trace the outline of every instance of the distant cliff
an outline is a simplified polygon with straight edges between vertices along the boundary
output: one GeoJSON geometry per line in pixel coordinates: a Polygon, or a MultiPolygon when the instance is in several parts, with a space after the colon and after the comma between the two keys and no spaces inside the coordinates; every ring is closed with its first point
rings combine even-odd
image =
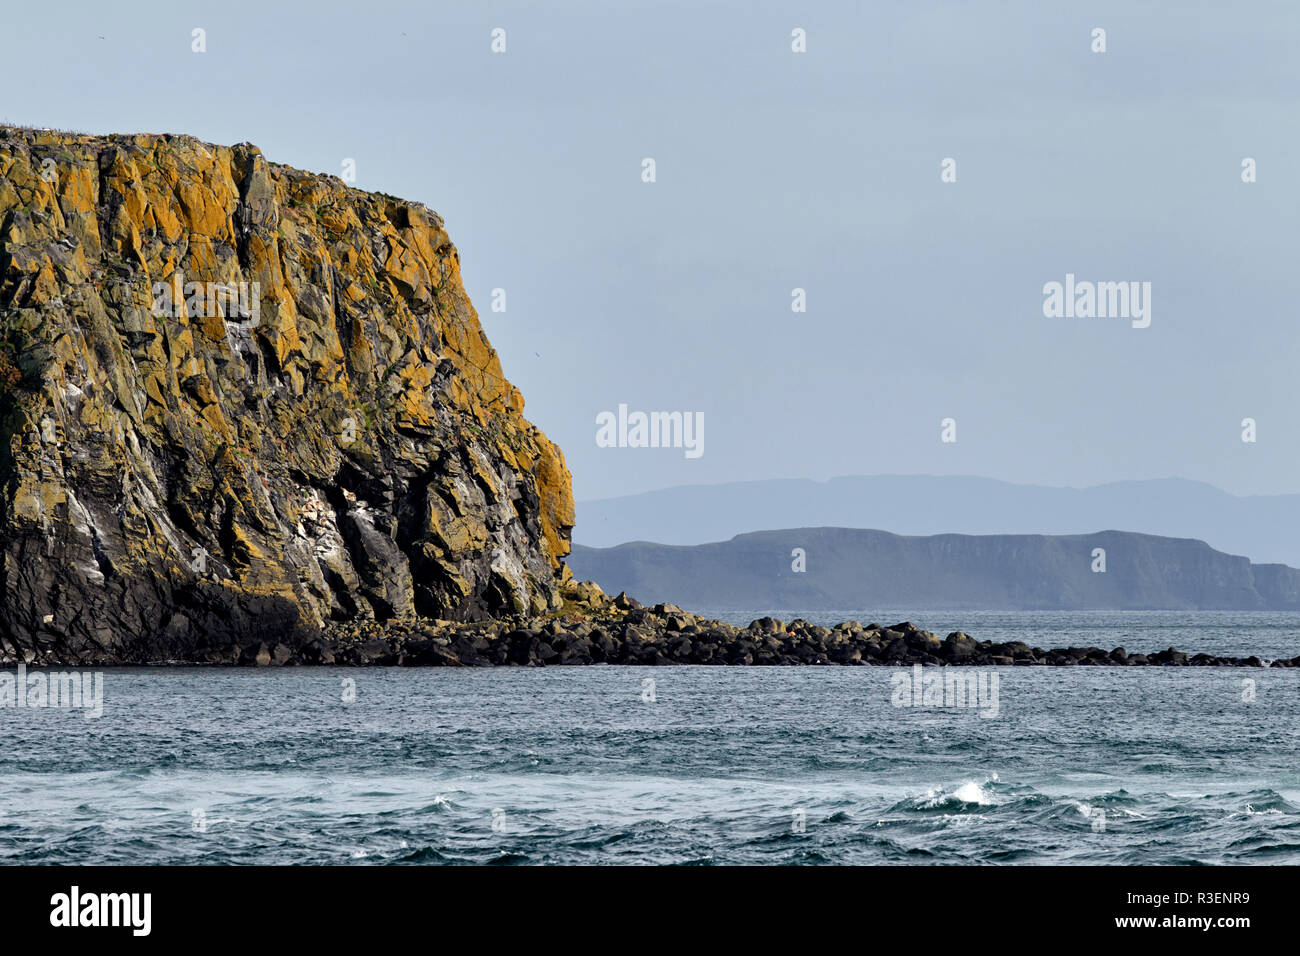
{"type": "Polygon", "coordinates": [[[827,481],[780,479],[675,487],[624,497],[578,502],[574,543],[609,548],[628,541],[651,540],[666,544],[700,544],[722,541],[758,528],[836,527],[889,530],[903,535],[964,534],[1078,534],[1108,527],[1152,535],[1196,538],[1221,551],[1300,567],[1300,494],[1237,496],[1200,482],[1181,479],[1123,481],[1082,488],[1035,486],[968,476],[878,475],[834,478],[827,481]]]}
{"type": "Polygon", "coordinates": [[[849,611],[877,608],[954,609],[1254,609],[1300,610],[1300,571],[1281,565],[1252,565],[1247,558],[1217,552],[1201,541],[1113,531],[1067,536],[1002,535],[905,537],[880,531],[831,528],[810,528],[743,534],[724,542],[691,546],[673,546],[636,542],[603,550],[577,546],[567,562],[576,576],[593,580],[609,593],[624,591],[646,603],[668,601],[712,611],[770,609],[849,611]],[[1105,572],[1095,571],[1094,549],[1104,550],[1105,572]],[[802,549],[803,572],[792,569],[800,559],[795,549],[802,549]]]}
{"type": "Polygon", "coordinates": [[[558,449],[522,417],[523,398],[504,376],[461,284],[459,257],[437,214],[417,203],[352,189],[338,179],[270,163],[254,145],[225,147],[169,135],[86,136],[0,126],[0,661],[184,659],[272,636],[290,646],[310,640],[327,622],[432,618],[464,620],[556,609],[573,516],[569,474],[558,449]]]}

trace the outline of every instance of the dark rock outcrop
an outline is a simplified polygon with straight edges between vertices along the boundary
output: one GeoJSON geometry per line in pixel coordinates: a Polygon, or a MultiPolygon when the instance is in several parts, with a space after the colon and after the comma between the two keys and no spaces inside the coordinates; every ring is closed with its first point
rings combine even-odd
{"type": "Polygon", "coordinates": [[[522,395],[508,383],[461,284],[458,254],[437,214],[422,206],[269,162],[250,144],[222,148],[181,136],[86,136],[0,127],[0,661],[44,662],[182,660],[259,663],[326,658],[323,628],[340,622],[486,618],[555,610],[573,516],[569,476],[559,450],[522,417],[522,395]]]}
{"type": "MultiPolygon", "coordinates": [[[[1140,666],[1144,665],[1261,667],[1264,663],[1255,657],[1241,658],[1186,654],[1171,648],[1148,655],[1127,653],[1126,649],[1089,647],[1046,650],[1019,642],[995,643],[955,632],[942,639],[908,621],[888,626],[844,622],[831,627],[765,617],[742,627],[692,614],[668,603],[645,607],[625,594],[609,599],[593,583],[568,581],[561,611],[541,616],[479,622],[420,621],[403,624],[374,622],[342,625],[331,630],[327,654],[332,662],[355,665],[457,666],[558,666],[604,664],[649,665],[805,665],[1140,666]]],[[[1300,667],[1299,657],[1270,663],[1275,667],[1300,667]]],[[[289,663],[315,663],[315,659],[303,658],[289,663]]]]}

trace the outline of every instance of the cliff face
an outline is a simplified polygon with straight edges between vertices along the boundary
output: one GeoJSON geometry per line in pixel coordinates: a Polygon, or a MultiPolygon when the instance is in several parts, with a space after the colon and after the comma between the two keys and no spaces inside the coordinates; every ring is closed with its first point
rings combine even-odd
{"type": "Polygon", "coordinates": [[[268,637],[306,643],[330,621],[426,617],[463,620],[555,609],[573,515],[569,475],[559,449],[522,417],[523,397],[506,380],[461,284],[458,255],[438,215],[421,205],[350,188],[339,180],[270,163],[251,145],[220,147],[177,136],[89,136],[0,128],[0,660],[81,661],[182,659],[268,637]]]}
{"type": "Polygon", "coordinates": [[[1220,553],[1201,541],[1110,531],[1087,535],[945,535],[906,537],[880,531],[834,528],[807,528],[746,534],[713,545],[673,546],[636,542],[604,550],[576,546],[568,564],[579,577],[590,578],[608,592],[623,590],[646,603],[678,599],[683,605],[718,610],[788,609],[807,612],[902,608],[949,609],[1159,609],[1300,610],[1300,571],[1281,565],[1252,565],[1247,558],[1220,553]],[[1094,550],[1105,550],[1106,572],[1094,572],[1094,550]],[[803,549],[803,571],[794,571],[795,549],[803,549]]]}

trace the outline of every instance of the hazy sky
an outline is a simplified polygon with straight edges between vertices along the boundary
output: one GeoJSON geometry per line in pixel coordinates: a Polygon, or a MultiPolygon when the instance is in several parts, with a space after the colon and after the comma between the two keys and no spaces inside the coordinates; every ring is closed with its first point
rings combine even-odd
{"type": "Polygon", "coordinates": [[[177,132],[224,144],[254,141],[272,161],[338,175],[344,158],[356,159],[357,186],[423,201],[444,215],[480,318],[534,420],[564,449],[579,500],[694,482],[877,473],[977,474],[1020,482],[1081,485],[1119,479],[1177,476],[1206,480],[1235,493],[1300,492],[1298,199],[1300,195],[1300,7],[1293,3],[864,3],[685,2],[411,3],[85,2],[5,4],[3,29],[7,74],[0,121],[94,132],[177,132]],[[1138,330],[1122,319],[1044,317],[1043,286],[1070,273],[1080,280],[1151,282],[1151,326],[1138,330]],[[704,413],[704,455],[688,459],[681,449],[597,448],[595,417],[619,407],[704,413]],[[940,419],[957,420],[957,442],[940,442],[940,419]],[[1258,442],[1241,442],[1242,418],[1257,419],[1258,442]],[[939,181],[943,158],[957,159],[957,182],[939,181]],[[1256,159],[1258,182],[1242,183],[1242,158],[1256,159]],[[506,289],[507,312],[490,311],[492,289],[506,289]],[[791,52],[793,28],[806,29],[807,53],[791,52]],[[1107,52],[1092,53],[1092,28],[1105,28],[1107,52]],[[207,53],[191,52],[193,28],[206,30],[207,53]],[[793,288],[806,289],[807,312],[791,312],[793,288]],[[506,53],[490,51],[494,27],[506,29],[506,53]],[[643,158],[656,160],[656,182],[642,182],[643,158]]]}

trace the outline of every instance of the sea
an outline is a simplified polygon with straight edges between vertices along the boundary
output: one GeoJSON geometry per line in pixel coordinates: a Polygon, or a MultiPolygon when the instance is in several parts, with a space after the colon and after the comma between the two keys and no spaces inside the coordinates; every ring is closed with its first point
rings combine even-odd
{"type": "MultiPolygon", "coordinates": [[[[905,667],[597,667],[454,669],[157,667],[104,669],[102,715],[64,708],[0,707],[0,862],[32,864],[335,864],[339,865],[742,864],[1300,864],[1300,669],[1055,667],[951,668],[977,680],[966,700],[914,691],[917,672],[905,667]]],[[[941,634],[960,629],[979,639],[1020,640],[1042,647],[1077,645],[1278,657],[1300,655],[1300,615],[1274,613],[849,611],[836,615],[763,608],[721,615],[738,624],[763,615],[816,621],[910,621],[941,634]]]]}

